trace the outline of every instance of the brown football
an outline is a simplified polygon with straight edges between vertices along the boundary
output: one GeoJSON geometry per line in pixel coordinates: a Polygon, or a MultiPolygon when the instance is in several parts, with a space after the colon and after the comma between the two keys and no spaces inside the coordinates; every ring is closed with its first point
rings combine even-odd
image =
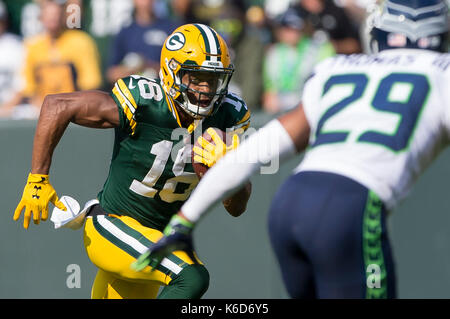
{"type": "MultiPolygon", "coordinates": [[[[191,158],[194,171],[200,179],[201,179],[206,172],[209,168],[209,167],[202,163],[195,161],[194,160],[194,153],[192,150],[192,158],[191,158]]],[[[218,134],[222,139],[225,143],[226,139],[226,133],[223,131],[217,128],[213,128],[218,134]]],[[[211,136],[207,133],[206,129],[205,131],[202,135],[205,139],[211,142],[212,142],[211,136]]],[[[196,140],[193,146],[197,146],[201,148],[201,145],[197,143],[199,142],[196,140]]]]}

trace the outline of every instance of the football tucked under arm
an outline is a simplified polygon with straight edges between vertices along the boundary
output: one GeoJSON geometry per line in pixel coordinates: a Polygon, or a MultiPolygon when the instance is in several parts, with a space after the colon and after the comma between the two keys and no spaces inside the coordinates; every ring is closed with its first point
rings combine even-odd
{"type": "Polygon", "coordinates": [[[260,167],[269,162],[275,157],[279,157],[280,162],[296,153],[296,149],[292,139],[277,119],[272,121],[247,139],[234,151],[227,154],[211,169],[204,176],[199,184],[193,192],[188,200],[181,208],[181,213],[191,222],[196,223],[205,212],[220,201],[234,194],[247,183],[249,179],[260,167]],[[259,151],[262,146],[268,151],[263,154],[259,151]],[[268,149],[264,146],[268,144],[275,146],[268,149]],[[256,159],[255,154],[260,154],[256,159]]]}
{"type": "Polygon", "coordinates": [[[229,135],[217,128],[208,128],[200,137],[196,139],[193,149],[192,156],[192,160],[193,168],[198,177],[201,179],[208,169],[212,166],[229,151],[234,150],[239,144],[239,137],[236,135],[229,135]]]}
{"type": "Polygon", "coordinates": [[[211,136],[208,132],[209,129],[211,133],[211,129],[219,136],[222,141],[226,141],[226,134],[221,130],[217,128],[210,128],[203,133],[200,137],[196,139],[194,145],[192,153],[192,163],[194,171],[200,180],[206,172],[212,165],[208,161],[208,157],[213,155],[206,153],[210,153],[207,149],[207,144],[212,144],[211,147],[214,147],[214,142],[211,136]]]}
{"type": "MultiPolygon", "coordinates": [[[[226,152],[235,149],[239,144],[239,139],[237,135],[229,135],[217,128],[209,128],[203,135],[196,140],[192,154],[192,161],[194,170],[200,180],[208,169],[214,165],[220,158],[224,156],[226,152]]],[[[233,217],[237,217],[245,212],[251,192],[251,184],[249,181],[244,187],[240,189],[234,194],[223,201],[223,205],[227,212],[233,217]]]]}

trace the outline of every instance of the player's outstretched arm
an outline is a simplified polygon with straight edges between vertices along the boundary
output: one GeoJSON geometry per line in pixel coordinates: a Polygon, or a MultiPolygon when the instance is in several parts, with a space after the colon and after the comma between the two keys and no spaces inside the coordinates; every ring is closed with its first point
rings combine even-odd
{"type": "Polygon", "coordinates": [[[199,219],[217,203],[240,189],[259,168],[270,159],[277,157],[282,161],[305,149],[308,145],[310,128],[301,104],[295,110],[270,122],[259,131],[242,143],[236,150],[229,152],[206,173],[188,200],[182,207],[178,214],[174,215],[164,231],[164,236],[150,249],[140,257],[135,265],[134,269],[141,270],[153,260],[160,260],[175,250],[192,246],[192,232],[199,219]],[[277,144],[278,147],[272,148],[270,153],[256,161],[240,162],[236,163],[236,159],[255,158],[249,155],[258,153],[259,147],[269,142],[277,144]]]}
{"type": "Polygon", "coordinates": [[[42,106],[34,138],[32,157],[32,167],[25,186],[22,197],[14,213],[13,220],[18,220],[25,209],[23,227],[28,228],[32,216],[34,224],[39,224],[40,220],[46,220],[48,216],[48,207],[49,201],[62,210],[66,208],[59,200],[57,194],[49,181],[49,173],[53,152],[64,132],[70,122],[85,126],[99,128],[109,128],[119,125],[119,114],[114,100],[106,93],[98,91],[84,91],[71,93],[50,95],[45,98],[42,106]]]}
{"type": "Polygon", "coordinates": [[[281,124],[284,129],[288,134],[294,144],[295,148],[297,152],[301,152],[305,150],[309,143],[310,127],[303,109],[303,105],[301,104],[295,109],[279,117],[278,120],[281,124]]]}
{"type": "Polygon", "coordinates": [[[307,147],[309,140],[310,128],[301,103],[296,109],[270,122],[243,142],[236,150],[229,152],[215,165],[209,169],[195,189],[188,200],[182,206],[181,211],[185,218],[191,222],[196,223],[205,212],[210,210],[213,205],[234,193],[243,186],[256,171],[262,166],[276,158],[281,162],[297,153],[302,151],[307,147]],[[255,154],[260,154],[257,159],[255,162],[255,154]],[[268,150],[267,145],[272,145],[268,150]],[[261,148],[266,152],[260,152],[261,148]],[[208,197],[203,195],[208,193],[208,197]]]}
{"type": "MultiPolygon", "coordinates": [[[[295,149],[299,152],[303,151],[308,145],[310,129],[301,105],[291,112],[279,117],[278,120],[287,132],[295,146],[295,149]]],[[[230,197],[224,200],[223,201],[223,205],[228,212],[233,216],[239,216],[244,212],[247,206],[247,203],[250,197],[252,186],[249,181],[247,184],[230,197]]]]}

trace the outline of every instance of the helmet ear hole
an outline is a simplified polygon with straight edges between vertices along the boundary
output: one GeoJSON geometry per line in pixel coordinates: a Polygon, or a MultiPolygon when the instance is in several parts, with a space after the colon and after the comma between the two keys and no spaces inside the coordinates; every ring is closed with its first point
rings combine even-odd
{"type": "Polygon", "coordinates": [[[169,63],[169,68],[173,71],[175,71],[177,68],[179,64],[176,60],[172,59],[171,59],[169,63]]]}

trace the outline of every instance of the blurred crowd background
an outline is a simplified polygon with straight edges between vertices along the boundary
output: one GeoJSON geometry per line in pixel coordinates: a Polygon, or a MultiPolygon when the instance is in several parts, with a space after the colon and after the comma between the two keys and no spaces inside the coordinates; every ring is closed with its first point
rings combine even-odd
{"type": "Polygon", "coordinates": [[[80,90],[99,89],[108,91],[118,78],[131,74],[140,74],[150,77],[158,77],[159,69],[160,49],[166,37],[179,25],[197,22],[208,24],[217,30],[229,44],[235,69],[230,90],[242,96],[251,110],[275,114],[286,111],[294,107],[301,98],[303,84],[316,64],[327,57],[337,54],[350,54],[363,52],[364,16],[374,0],[142,0],[0,0],[0,119],[34,119],[38,117],[39,109],[45,95],[80,90]]]}

